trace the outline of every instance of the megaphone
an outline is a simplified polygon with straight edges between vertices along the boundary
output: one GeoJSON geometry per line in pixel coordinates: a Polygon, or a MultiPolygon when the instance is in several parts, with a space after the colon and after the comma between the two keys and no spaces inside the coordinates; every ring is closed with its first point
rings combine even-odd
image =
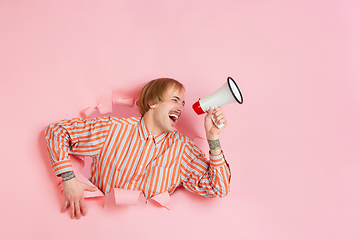
{"type": "MultiPolygon", "coordinates": [[[[192,106],[193,110],[199,115],[204,113],[208,111],[210,107],[213,107],[213,109],[220,106],[235,102],[242,104],[243,102],[243,98],[240,90],[238,86],[234,80],[230,77],[228,77],[226,83],[220,88],[218,90],[194,103],[192,106]]],[[[224,124],[218,125],[216,124],[214,118],[212,117],[213,121],[218,128],[222,128],[224,124]]]]}

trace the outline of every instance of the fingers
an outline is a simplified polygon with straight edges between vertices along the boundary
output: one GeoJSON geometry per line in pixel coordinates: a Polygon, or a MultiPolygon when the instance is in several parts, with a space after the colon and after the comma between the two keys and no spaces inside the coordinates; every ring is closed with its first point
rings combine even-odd
{"type": "Polygon", "coordinates": [[[75,201],[74,206],[75,204],[75,213],[76,219],[80,219],[81,215],[80,204],[79,206],[79,201],[75,201]]]}
{"type": "Polygon", "coordinates": [[[221,124],[227,125],[226,124],[226,120],[222,110],[221,107],[219,107],[215,109],[212,113],[214,117],[216,124],[220,125],[221,124]]]}
{"type": "Polygon", "coordinates": [[[75,208],[74,204],[75,206],[74,202],[71,202],[70,205],[70,210],[71,218],[74,219],[75,215],[75,208]]]}
{"type": "Polygon", "coordinates": [[[69,202],[65,200],[62,208],[61,213],[64,213],[69,204],[69,202]]]}
{"type": "Polygon", "coordinates": [[[204,117],[209,118],[210,118],[213,113],[214,109],[211,107],[210,107],[207,112],[207,115],[204,117]]]}
{"type": "Polygon", "coordinates": [[[61,211],[63,214],[69,205],[70,205],[70,214],[72,219],[74,219],[76,217],[78,219],[80,219],[81,214],[80,214],[82,210],[84,217],[86,213],[84,198],[83,200],[80,200],[80,204],[79,206],[79,201],[72,201],[70,202],[66,200],[65,200],[61,211]]]}
{"type": "Polygon", "coordinates": [[[86,216],[86,207],[84,199],[80,200],[79,204],[80,202],[80,205],[81,211],[83,216],[86,216]]]}
{"type": "Polygon", "coordinates": [[[70,215],[72,219],[77,218],[75,219],[80,219],[81,215],[84,216],[86,216],[86,206],[84,198],[79,199],[81,200],[65,200],[61,210],[61,214],[65,212],[68,207],[70,211],[70,215]]]}
{"type": "Polygon", "coordinates": [[[72,219],[77,218],[75,219],[80,219],[81,215],[85,216],[86,214],[86,205],[84,199],[79,200],[81,201],[75,201],[71,202],[65,201],[61,212],[64,213],[69,204],[70,206],[70,214],[72,219]]]}
{"type": "Polygon", "coordinates": [[[95,187],[92,186],[86,185],[85,190],[88,191],[94,192],[95,191],[99,188],[95,187]]]}

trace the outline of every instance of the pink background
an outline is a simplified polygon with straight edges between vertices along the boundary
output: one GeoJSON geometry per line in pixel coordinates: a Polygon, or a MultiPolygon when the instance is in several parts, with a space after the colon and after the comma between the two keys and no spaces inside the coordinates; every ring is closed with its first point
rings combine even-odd
{"type": "Polygon", "coordinates": [[[231,239],[254,240],[274,239],[278,240],[359,239],[360,211],[359,143],[360,69],[360,2],[351,0],[317,1],[246,1],[196,1],[96,1],[92,0],[64,1],[8,1],[0,0],[0,47],[1,109],[0,140],[2,169],[0,174],[1,186],[1,234],[3,239],[100,239],[231,239]],[[68,213],[60,214],[62,198],[56,186],[56,181],[47,159],[43,131],[49,123],[66,118],[78,117],[81,110],[96,106],[97,96],[110,96],[113,89],[132,96],[147,80],[166,76],[176,78],[185,84],[187,91],[186,119],[191,122],[189,131],[203,136],[202,119],[191,111],[191,103],[224,85],[227,76],[233,76],[244,94],[244,105],[231,104],[224,107],[229,124],[221,136],[222,146],[232,170],[231,194],[222,199],[207,199],[180,189],[173,194],[170,212],[151,203],[134,207],[102,208],[101,202],[95,199],[87,201],[88,216],[78,221],[70,219],[68,213]]]}

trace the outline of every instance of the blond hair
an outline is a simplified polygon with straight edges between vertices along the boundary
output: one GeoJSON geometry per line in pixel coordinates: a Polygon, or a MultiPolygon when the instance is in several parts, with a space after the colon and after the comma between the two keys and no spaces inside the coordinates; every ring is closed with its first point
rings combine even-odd
{"type": "Polygon", "coordinates": [[[149,81],[143,88],[142,88],[138,102],[138,108],[141,115],[142,117],[150,108],[150,106],[155,104],[164,100],[166,91],[171,87],[178,91],[184,90],[184,86],[181,83],[174,79],[170,78],[160,78],[149,81]]]}

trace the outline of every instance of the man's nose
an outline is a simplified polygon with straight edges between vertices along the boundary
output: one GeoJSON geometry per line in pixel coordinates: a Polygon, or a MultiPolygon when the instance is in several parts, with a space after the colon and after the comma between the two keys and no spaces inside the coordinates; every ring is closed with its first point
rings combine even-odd
{"type": "Polygon", "coordinates": [[[181,103],[177,108],[177,112],[178,111],[181,113],[183,111],[184,107],[181,103]]]}

